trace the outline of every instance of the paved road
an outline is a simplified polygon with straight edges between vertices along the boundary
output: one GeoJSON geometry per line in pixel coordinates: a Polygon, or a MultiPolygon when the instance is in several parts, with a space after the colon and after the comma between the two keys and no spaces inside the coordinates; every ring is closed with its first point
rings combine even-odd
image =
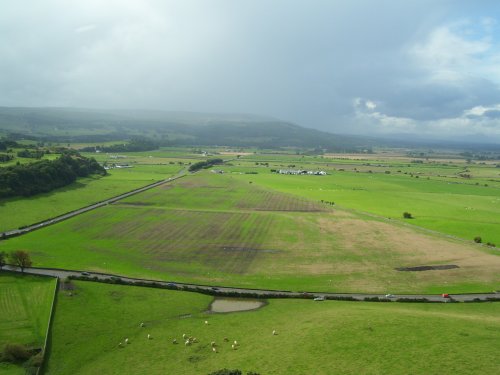
{"type": "Polygon", "coordinates": [[[30,232],[62,221],[81,214],[107,205],[131,196],[159,186],[185,176],[185,172],[180,172],[177,176],[171,177],[137,189],[128,192],[108,199],[64,214],[26,227],[22,229],[9,230],[4,233],[6,237],[19,236],[30,232]]]}
{"type": "MultiPolygon", "coordinates": [[[[148,280],[127,277],[117,275],[92,272],[85,272],[88,277],[95,277],[100,280],[108,280],[114,277],[118,277],[126,282],[140,282],[144,284],[159,284],[164,286],[173,285],[186,290],[205,290],[215,295],[219,293],[236,292],[242,295],[246,294],[250,296],[258,295],[264,297],[268,296],[272,297],[278,294],[283,297],[292,298],[313,298],[323,296],[336,298],[349,297],[361,301],[365,299],[374,297],[385,298],[385,294],[345,293],[331,293],[307,292],[307,295],[303,292],[272,290],[238,288],[219,286],[213,286],[185,283],[181,283],[172,281],[148,280]]],[[[81,276],[84,271],[55,269],[49,268],[26,268],[24,273],[56,277],[63,279],[69,276],[81,276]]],[[[461,302],[477,300],[485,301],[489,298],[500,298],[500,293],[490,293],[462,294],[449,294],[452,300],[461,302]]],[[[416,300],[424,298],[430,301],[443,302],[448,302],[450,298],[445,298],[440,295],[418,294],[419,295],[395,294],[390,299],[394,301],[400,298],[411,299],[416,300]]],[[[22,272],[18,267],[10,266],[4,266],[5,270],[16,272],[22,272]]]]}

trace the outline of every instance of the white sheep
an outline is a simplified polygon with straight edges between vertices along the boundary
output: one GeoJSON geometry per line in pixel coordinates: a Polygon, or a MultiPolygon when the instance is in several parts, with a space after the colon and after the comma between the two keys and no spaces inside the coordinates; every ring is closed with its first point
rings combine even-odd
{"type": "Polygon", "coordinates": [[[185,341],[185,346],[188,346],[192,343],[188,340],[185,341]]]}
{"type": "Polygon", "coordinates": [[[148,339],[151,339],[152,337],[149,333],[147,336],[148,339]]]}
{"type": "Polygon", "coordinates": [[[198,341],[198,340],[195,336],[192,340],[193,343],[197,343],[198,341]]]}
{"type": "Polygon", "coordinates": [[[129,344],[129,339],[127,338],[125,338],[125,343],[128,344],[129,344]]]}
{"type": "Polygon", "coordinates": [[[117,345],[120,347],[122,347],[122,342],[121,342],[117,345]]]}
{"type": "Polygon", "coordinates": [[[277,331],[275,330],[273,330],[272,333],[273,335],[277,335],[277,331]]]}
{"type": "Polygon", "coordinates": [[[236,347],[233,343],[231,346],[233,350],[236,350],[236,347]]]}
{"type": "Polygon", "coordinates": [[[145,327],[145,323],[141,322],[140,325],[140,327],[145,327]]]}
{"type": "Polygon", "coordinates": [[[186,339],[187,335],[185,333],[182,335],[183,339],[186,339]]]}
{"type": "Polygon", "coordinates": [[[212,351],[215,353],[217,353],[217,349],[214,347],[212,347],[212,351]]]}
{"type": "Polygon", "coordinates": [[[174,338],[172,342],[173,344],[177,344],[177,340],[174,338]]]}
{"type": "Polygon", "coordinates": [[[207,325],[209,324],[209,323],[206,319],[204,323],[207,325]]]}
{"type": "Polygon", "coordinates": [[[236,346],[238,345],[238,342],[236,340],[232,343],[236,346]]]}
{"type": "Polygon", "coordinates": [[[211,343],[212,348],[213,347],[217,346],[216,345],[216,344],[213,340],[211,343]]]}

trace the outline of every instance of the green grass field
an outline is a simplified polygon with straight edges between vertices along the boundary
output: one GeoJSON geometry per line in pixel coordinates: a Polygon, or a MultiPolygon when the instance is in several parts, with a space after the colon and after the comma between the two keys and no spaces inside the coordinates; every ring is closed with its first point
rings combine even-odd
{"type": "MultiPolygon", "coordinates": [[[[44,278],[25,275],[25,276],[2,272],[0,272],[0,348],[3,350],[4,345],[10,343],[19,343],[30,347],[37,348],[41,347],[44,341],[51,307],[54,294],[55,280],[51,278],[44,278]]],[[[24,374],[24,370],[18,366],[10,365],[6,363],[0,363],[0,374],[24,374]]]]}
{"type": "Polygon", "coordinates": [[[0,232],[35,223],[106,199],[176,174],[182,167],[175,165],[136,165],[132,169],[114,169],[109,171],[109,175],[104,177],[98,176],[78,179],[78,181],[68,186],[46,193],[27,198],[21,197],[0,200],[0,209],[2,213],[0,217],[0,232]]]}
{"type": "Polygon", "coordinates": [[[419,304],[346,302],[298,300],[270,300],[268,305],[256,311],[220,314],[210,314],[206,312],[212,297],[192,293],[83,282],[74,282],[77,288],[73,296],[60,291],[51,337],[51,349],[47,374],[166,374],[205,374],[223,368],[239,368],[245,372],[254,371],[264,374],[497,374],[500,368],[497,360],[498,334],[500,327],[500,303],[463,304],[419,304]],[[183,333],[197,338],[199,342],[185,347],[182,338],[183,333]],[[219,353],[212,353],[210,341],[216,341],[219,353]],[[230,345],[234,339],[239,343],[238,350],[232,350],[230,345]],[[118,347],[128,337],[131,344],[118,347]],[[145,322],[146,326],[141,329],[140,322],[145,322]],[[180,344],[171,343],[175,337],[180,344]],[[147,340],[147,334],[151,334],[153,339],[147,340]],[[271,335],[273,330],[279,333],[275,336],[271,335]],[[230,339],[229,343],[223,341],[225,337],[230,339]]]}
{"type": "MultiPolygon", "coordinates": [[[[268,167],[257,167],[251,163],[242,163],[227,169],[234,173],[235,178],[267,188],[317,200],[333,201],[341,207],[350,208],[402,221],[402,212],[409,211],[414,217],[411,224],[470,240],[477,236],[481,236],[484,242],[500,243],[500,181],[498,168],[476,166],[483,175],[471,180],[457,178],[455,174],[462,169],[456,166],[412,165],[406,168],[412,172],[405,171],[401,166],[388,164],[382,167],[358,166],[357,171],[346,167],[341,168],[332,162],[321,165],[331,174],[327,176],[293,176],[270,173],[270,168],[282,168],[272,164],[268,167]],[[257,174],[239,174],[247,171],[259,172],[257,174]],[[392,172],[386,175],[385,170],[392,172]],[[367,173],[368,169],[375,173],[367,173]]],[[[321,166],[304,163],[299,167],[321,170],[321,166]]],[[[480,173],[472,172],[474,176],[480,173]]]]}
{"type": "Polygon", "coordinates": [[[398,222],[385,221],[334,208],[328,205],[268,189],[240,180],[240,175],[220,175],[205,171],[131,197],[117,203],[79,216],[58,224],[0,243],[0,250],[28,249],[32,254],[35,264],[40,266],[111,272],[124,275],[209,284],[293,290],[372,292],[479,292],[500,289],[500,258],[495,250],[407,227],[398,222]],[[399,272],[396,267],[455,263],[458,269],[426,272],[399,272]]]}

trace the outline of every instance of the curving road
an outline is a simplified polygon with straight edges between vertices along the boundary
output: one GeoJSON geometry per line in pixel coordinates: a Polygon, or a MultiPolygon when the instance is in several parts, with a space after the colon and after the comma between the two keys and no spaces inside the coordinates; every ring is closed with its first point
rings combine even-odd
{"type": "MultiPolygon", "coordinates": [[[[252,289],[205,285],[168,281],[141,279],[128,277],[111,274],[73,270],[69,270],[50,268],[26,268],[24,272],[28,274],[48,276],[63,279],[69,276],[85,276],[102,280],[110,280],[113,278],[119,278],[125,282],[141,282],[142,286],[155,284],[165,286],[175,286],[183,290],[197,291],[202,290],[209,292],[214,295],[235,292],[252,297],[256,295],[263,297],[275,297],[278,295],[283,298],[303,298],[329,297],[333,299],[352,298],[358,301],[362,301],[366,298],[386,298],[385,294],[351,293],[333,293],[311,292],[301,292],[274,290],[252,289]]],[[[459,294],[449,294],[450,298],[446,298],[441,295],[429,294],[397,294],[391,295],[390,300],[395,301],[399,299],[420,300],[424,298],[429,301],[438,302],[448,302],[452,300],[460,302],[473,301],[486,301],[492,298],[500,298],[500,292],[487,293],[459,294]]],[[[15,272],[21,272],[19,267],[7,265],[4,270],[15,272]]]]}

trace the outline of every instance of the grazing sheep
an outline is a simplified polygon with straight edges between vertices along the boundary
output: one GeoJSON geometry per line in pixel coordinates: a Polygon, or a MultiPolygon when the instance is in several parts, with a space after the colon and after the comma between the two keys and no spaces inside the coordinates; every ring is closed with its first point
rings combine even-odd
{"type": "Polygon", "coordinates": [[[182,335],[183,339],[186,339],[187,335],[185,333],[182,335]]]}
{"type": "Polygon", "coordinates": [[[187,346],[191,345],[191,342],[188,340],[185,341],[185,346],[187,346]]]}
{"type": "Polygon", "coordinates": [[[129,344],[129,339],[127,338],[125,338],[125,343],[128,344],[129,344]]]}
{"type": "Polygon", "coordinates": [[[209,324],[209,323],[206,319],[204,323],[207,325],[209,324]]]}
{"type": "Polygon", "coordinates": [[[121,341],[118,345],[120,347],[124,346],[123,345],[121,341]]]}
{"type": "Polygon", "coordinates": [[[213,340],[211,343],[212,348],[213,347],[217,346],[216,345],[216,344],[213,340]]]}
{"type": "Polygon", "coordinates": [[[140,325],[140,327],[145,327],[145,323],[141,322],[140,325]]]}
{"type": "Polygon", "coordinates": [[[224,342],[228,342],[229,340],[226,336],[224,339],[224,342]]]}
{"type": "Polygon", "coordinates": [[[214,347],[212,347],[212,351],[215,353],[217,353],[217,349],[214,347]]]}
{"type": "Polygon", "coordinates": [[[198,341],[198,340],[195,336],[192,340],[193,343],[197,343],[198,341]]]}
{"type": "Polygon", "coordinates": [[[236,350],[236,347],[233,343],[231,346],[233,350],[236,350]]]}
{"type": "Polygon", "coordinates": [[[178,343],[176,339],[174,338],[172,342],[173,344],[177,344],[178,343]]]}
{"type": "Polygon", "coordinates": [[[234,344],[236,347],[238,344],[238,343],[235,339],[234,344]]]}
{"type": "Polygon", "coordinates": [[[272,334],[275,335],[277,335],[277,331],[275,330],[273,330],[272,334]]]}
{"type": "Polygon", "coordinates": [[[147,337],[149,339],[151,339],[152,338],[150,334],[148,334],[147,337]]]}

